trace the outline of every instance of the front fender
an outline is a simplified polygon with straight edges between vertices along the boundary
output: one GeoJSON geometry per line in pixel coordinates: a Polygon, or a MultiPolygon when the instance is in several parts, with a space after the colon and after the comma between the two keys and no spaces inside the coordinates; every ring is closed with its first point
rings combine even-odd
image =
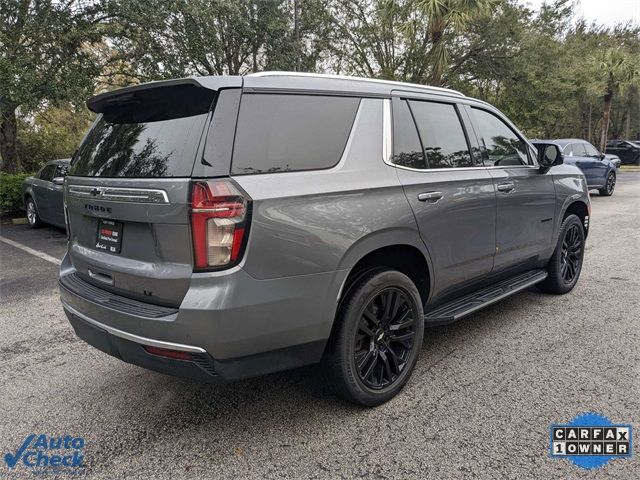
{"type": "Polygon", "coordinates": [[[33,177],[29,177],[24,181],[23,185],[23,189],[22,196],[23,204],[26,210],[26,200],[27,196],[29,196],[34,200],[34,204],[35,202],[37,207],[36,199],[34,194],[33,193],[33,185],[28,181],[33,177]]]}

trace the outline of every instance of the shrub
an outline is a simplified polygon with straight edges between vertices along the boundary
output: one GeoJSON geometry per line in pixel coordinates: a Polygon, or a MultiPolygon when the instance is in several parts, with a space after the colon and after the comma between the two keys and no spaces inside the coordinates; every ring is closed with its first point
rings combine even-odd
{"type": "Polygon", "coordinates": [[[16,214],[24,209],[22,196],[23,186],[23,180],[33,174],[9,174],[4,172],[0,172],[0,213],[16,214]]]}

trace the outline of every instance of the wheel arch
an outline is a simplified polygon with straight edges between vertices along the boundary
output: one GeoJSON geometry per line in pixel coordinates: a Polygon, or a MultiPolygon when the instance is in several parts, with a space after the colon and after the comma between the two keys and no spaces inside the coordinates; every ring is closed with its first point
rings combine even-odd
{"type": "Polygon", "coordinates": [[[584,228],[586,239],[589,229],[590,212],[590,208],[583,200],[575,200],[569,203],[568,203],[564,210],[562,218],[563,221],[568,215],[574,214],[579,217],[584,228]]]}
{"type": "Polygon", "coordinates": [[[39,210],[35,196],[33,193],[33,190],[31,186],[28,186],[23,193],[22,197],[23,201],[23,204],[26,211],[26,207],[27,199],[30,198],[32,199],[37,210],[39,210]]]}
{"type": "Polygon", "coordinates": [[[378,267],[395,269],[406,275],[414,282],[420,294],[423,305],[428,302],[434,279],[431,258],[428,251],[417,232],[408,229],[382,232],[370,238],[366,237],[351,248],[342,261],[350,266],[341,267],[349,270],[339,290],[338,297],[339,302],[348,291],[350,287],[362,272],[378,267]]]}

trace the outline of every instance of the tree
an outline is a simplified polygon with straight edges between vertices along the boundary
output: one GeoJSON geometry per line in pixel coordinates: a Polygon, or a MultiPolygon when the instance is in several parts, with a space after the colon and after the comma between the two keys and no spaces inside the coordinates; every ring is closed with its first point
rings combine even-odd
{"type": "Polygon", "coordinates": [[[604,151],[607,143],[612,101],[614,97],[620,90],[624,90],[640,82],[640,68],[636,57],[632,57],[621,48],[619,47],[614,49],[608,49],[604,51],[600,59],[599,67],[602,75],[603,85],[603,104],[602,125],[600,141],[600,150],[604,151]]]}
{"type": "Polygon", "coordinates": [[[82,105],[75,105],[68,103],[60,103],[60,105],[43,108],[28,116],[18,117],[17,149],[24,172],[34,172],[48,160],[70,157],[76,149],[80,141],[91,124],[94,114],[82,105]]]}
{"type": "Polygon", "coordinates": [[[430,84],[436,86],[442,85],[442,76],[449,64],[448,44],[445,38],[445,34],[449,28],[457,32],[463,31],[472,19],[476,16],[489,13],[496,4],[497,0],[418,0],[418,4],[427,17],[429,40],[431,45],[428,54],[432,67],[430,79],[430,84]]]}
{"type": "Polygon", "coordinates": [[[322,30],[323,5],[320,0],[301,0],[297,2],[299,41],[296,36],[293,0],[145,0],[108,0],[106,5],[111,18],[112,42],[121,59],[126,61],[133,74],[143,81],[191,75],[237,75],[251,73],[267,67],[294,70],[297,65],[304,69],[314,69],[327,32],[322,30]]]}
{"type": "Polygon", "coordinates": [[[417,82],[423,81],[428,67],[428,61],[424,53],[428,44],[428,35],[423,15],[416,9],[415,2],[398,0],[335,0],[331,4],[331,20],[336,31],[332,49],[335,70],[360,76],[417,82]]]}
{"type": "Polygon", "coordinates": [[[66,100],[79,100],[85,98],[93,92],[93,79],[100,71],[88,47],[100,38],[99,25],[100,19],[98,5],[92,2],[41,0],[3,0],[0,12],[0,153],[3,169],[11,173],[20,172],[21,164],[17,149],[17,112],[35,109],[44,103],[54,103],[66,100]]]}

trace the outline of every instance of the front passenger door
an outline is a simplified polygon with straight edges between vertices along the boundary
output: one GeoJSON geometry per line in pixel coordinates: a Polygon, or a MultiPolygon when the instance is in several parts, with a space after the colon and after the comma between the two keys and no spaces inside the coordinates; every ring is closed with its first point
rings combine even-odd
{"type": "Polygon", "coordinates": [[[474,121],[474,129],[478,137],[484,162],[492,176],[496,191],[497,201],[496,252],[494,262],[494,272],[515,268],[532,268],[549,250],[552,240],[555,211],[555,190],[552,177],[549,173],[542,173],[533,161],[531,149],[515,129],[494,112],[478,107],[473,107],[468,110],[474,121]]]}
{"type": "MultiPolygon", "coordinates": [[[[49,200],[49,205],[50,221],[58,225],[65,225],[64,210],[64,201],[63,196],[64,186],[51,182],[49,186],[48,196],[49,200]]],[[[69,168],[67,164],[63,163],[58,163],[56,166],[54,176],[53,178],[60,177],[65,178],[69,168]]]]}
{"type": "Polygon", "coordinates": [[[591,175],[592,175],[594,183],[593,184],[598,186],[605,185],[607,174],[609,170],[608,162],[604,162],[600,153],[594,146],[589,143],[583,143],[586,155],[590,162],[591,175]]]}

